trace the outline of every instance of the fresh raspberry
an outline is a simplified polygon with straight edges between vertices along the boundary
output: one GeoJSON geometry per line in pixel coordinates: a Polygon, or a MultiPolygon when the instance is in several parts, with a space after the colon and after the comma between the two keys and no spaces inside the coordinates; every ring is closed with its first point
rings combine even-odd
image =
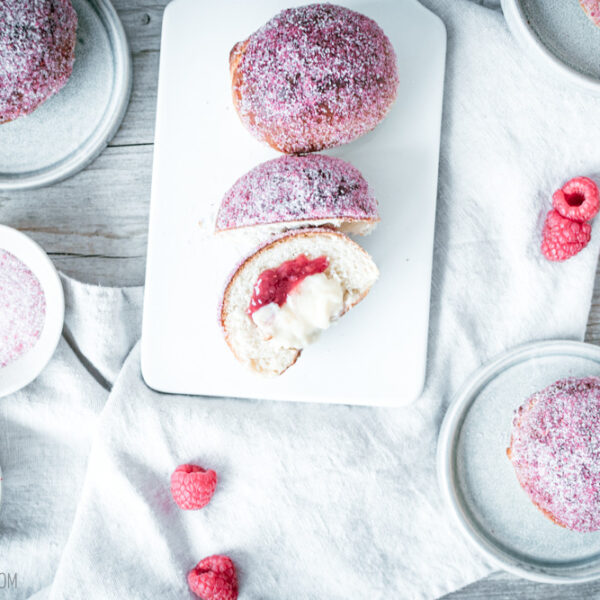
{"type": "Polygon", "coordinates": [[[567,182],[564,186],[553,194],[553,206],[562,216],[575,221],[589,221],[597,214],[600,208],[600,201],[598,188],[594,181],[586,177],[576,177],[567,182]]]}
{"type": "Polygon", "coordinates": [[[233,562],[229,557],[221,555],[215,555],[202,559],[188,574],[188,583],[192,592],[203,600],[236,600],[238,596],[238,586],[235,566],[233,562]]]}
{"type": "Polygon", "coordinates": [[[555,261],[564,261],[581,251],[588,243],[591,237],[591,226],[587,223],[582,223],[577,221],[573,221],[560,215],[556,210],[551,210],[548,214],[545,222],[541,247],[541,251],[548,260],[555,261]]]}
{"type": "Polygon", "coordinates": [[[185,464],[177,467],[171,477],[171,492],[174,500],[182,509],[189,510],[202,508],[208,504],[214,493],[217,481],[217,474],[212,470],[207,470],[195,465],[185,464]]]}

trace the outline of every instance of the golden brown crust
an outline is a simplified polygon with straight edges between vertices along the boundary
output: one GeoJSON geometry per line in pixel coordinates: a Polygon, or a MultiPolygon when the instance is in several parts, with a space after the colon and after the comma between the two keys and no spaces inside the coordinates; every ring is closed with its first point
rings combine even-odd
{"type": "MultiPolygon", "coordinates": [[[[230,73],[232,81],[232,97],[234,108],[241,120],[240,112],[241,98],[240,90],[243,76],[240,68],[239,67],[243,57],[246,48],[251,38],[247,38],[246,40],[236,43],[230,52],[229,61],[230,69],[230,73]]],[[[253,121],[255,116],[249,114],[249,118],[253,121]]]]}
{"type": "Polygon", "coordinates": [[[236,43],[231,50],[229,56],[230,72],[232,79],[233,84],[239,83],[239,80],[241,76],[238,72],[238,67],[241,61],[244,52],[249,42],[249,38],[245,40],[236,43]]]}

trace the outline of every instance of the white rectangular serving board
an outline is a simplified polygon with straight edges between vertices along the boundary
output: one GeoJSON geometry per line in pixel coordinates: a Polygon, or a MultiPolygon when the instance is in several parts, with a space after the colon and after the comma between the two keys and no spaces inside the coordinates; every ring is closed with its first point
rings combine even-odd
{"type": "Polygon", "coordinates": [[[227,276],[239,258],[231,248],[225,250],[212,233],[214,220],[221,198],[238,178],[258,164],[279,154],[256,140],[243,127],[232,106],[228,64],[229,50],[284,8],[307,2],[229,0],[225,1],[176,0],[166,7],[163,24],[142,342],[142,374],[148,386],[162,392],[217,396],[389,406],[405,405],[417,398],[423,388],[426,366],[430,293],[446,40],[444,24],[415,0],[351,0],[338,2],[375,19],[390,38],[398,56],[400,79],[398,98],[387,118],[372,132],[353,143],[326,153],[349,160],[364,174],[379,201],[381,222],[371,236],[355,238],[373,257],[380,270],[380,278],[364,301],[323,334],[319,341],[305,350],[297,363],[279,378],[265,378],[252,374],[237,362],[226,345],[217,320],[217,305],[227,276]]]}

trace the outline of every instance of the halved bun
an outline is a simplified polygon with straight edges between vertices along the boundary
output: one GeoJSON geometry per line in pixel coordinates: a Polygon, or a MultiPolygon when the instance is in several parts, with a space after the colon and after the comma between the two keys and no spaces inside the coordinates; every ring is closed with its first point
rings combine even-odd
{"type": "Polygon", "coordinates": [[[217,215],[215,229],[217,233],[235,232],[239,235],[251,235],[260,240],[265,240],[271,235],[298,228],[328,226],[346,233],[366,234],[371,232],[379,220],[377,202],[365,179],[355,167],[341,159],[323,155],[285,156],[262,163],[241,177],[224,196],[217,215]]]}
{"type": "Polygon", "coordinates": [[[357,244],[341,233],[327,229],[307,229],[288,232],[262,246],[244,260],[229,279],[224,292],[220,312],[220,319],[227,343],[238,360],[256,372],[266,375],[279,375],[296,362],[302,348],[282,347],[272,339],[265,340],[247,311],[257,279],[265,270],[274,268],[303,254],[311,260],[325,255],[329,261],[329,266],[325,274],[339,283],[343,290],[343,314],[365,297],[378,276],[378,270],[370,256],[357,244]]]}

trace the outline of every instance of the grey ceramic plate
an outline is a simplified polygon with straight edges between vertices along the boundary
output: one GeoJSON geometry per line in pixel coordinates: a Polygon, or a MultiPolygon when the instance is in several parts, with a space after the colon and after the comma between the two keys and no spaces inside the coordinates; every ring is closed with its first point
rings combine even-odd
{"type": "Polygon", "coordinates": [[[600,28],[594,25],[581,7],[578,0],[501,0],[502,7],[508,26],[529,56],[541,66],[546,68],[566,81],[600,95],[600,28]]]}
{"type": "Polygon", "coordinates": [[[123,27],[109,0],[71,0],[78,16],[77,42],[75,52],[76,58],[72,76],[63,88],[31,114],[0,126],[0,189],[22,189],[47,185],[72,175],[83,168],[101,152],[118,129],[127,108],[131,86],[131,58],[123,27]]]}
{"type": "Polygon", "coordinates": [[[531,394],[561,378],[572,376],[600,375],[600,347],[577,342],[553,341],[525,345],[512,350],[476,371],[460,389],[448,411],[441,429],[438,448],[438,475],[442,492],[461,530],[486,557],[503,569],[533,580],[556,583],[568,583],[588,581],[600,577],[600,532],[584,534],[570,531],[555,525],[536,508],[518,483],[512,465],[506,455],[513,413],[531,394]]]}

